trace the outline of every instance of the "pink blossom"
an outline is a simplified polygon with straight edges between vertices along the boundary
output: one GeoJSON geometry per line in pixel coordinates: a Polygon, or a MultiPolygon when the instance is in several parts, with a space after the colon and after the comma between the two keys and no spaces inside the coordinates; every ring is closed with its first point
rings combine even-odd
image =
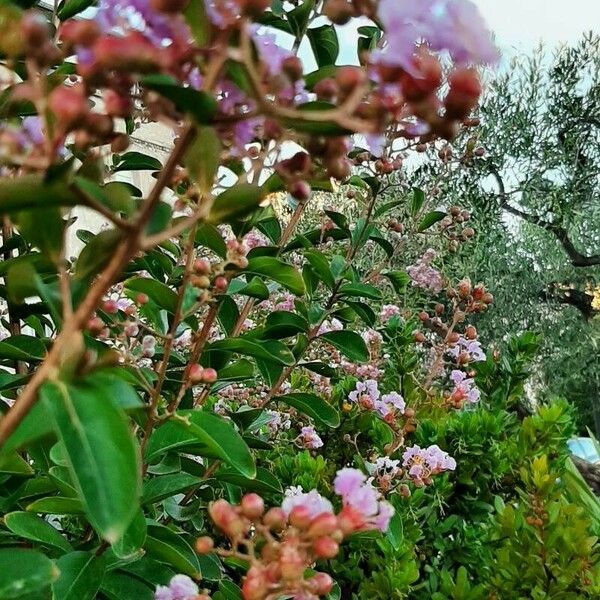
{"type": "Polygon", "coordinates": [[[307,509],[311,517],[317,516],[323,513],[333,513],[333,509],[332,504],[314,489],[307,493],[303,492],[302,487],[299,486],[290,488],[285,491],[285,497],[282,503],[281,507],[287,515],[297,506],[301,506],[307,509]]]}
{"type": "Polygon", "coordinates": [[[379,398],[380,394],[377,381],[371,379],[363,382],[359,380],[356,384],[355,390],[349,393],[348,398],[350,402],[358,402],[362,396],[368,396],[374,404],[379,398]]]}
{"type": "Polygon", "coordinates": [[[455,369],[451,372],[450,378],[455,385],[450,398],[454,403],[459,403],[465,400],[470,403],[475,403],[479,401],[481,394],[475,385],[474,379],[469,377],[462,371],[455,369]]]}
{"type": "Polygon", "coordinates": [[[421,486],[431,483],[431,477],[444,471],[456,469],[456,461],[436,445],[430,446],[424,449],[417,445],[407,448],[403,454],[403,466],[408,469],[408,472],[416,485],[421,486]]]}
{"type": "Polygon", "coordinates": [[[486,361],[486,356],[479,341],[475,340],[469,340],[462,336],[461,335],[456,345],[448,349],[448,354],[457,359],[462,352],[466,352],[469,356],[469,360],[473,362],[486,361]]]}
{"type": "Polygon", "coordinates": [[[313,427],[309,426],[304,426],[306,427],[302,427],[301,432],[299,439],[303,446],[310,449],[315,449],[319,448],[323,446],[323,442],[319,435],[318,435],[313,427]]]}
{"type": "Polygon", "coordinates": [[[390,304],[386,304],[382,306],[379,317],[382,323],[385,323],[395,316],[400,314],[400,309],[398,306],[390,304]]]}
{"type": "Polygon", "coordinates": [[[425,42],[434,51],[447,51],[455,62],[462,64],[483,64],[497,62],[498,52],[492,40],[491,34],[477,8],[470,0],[421,0],[417,2],[410,0],[381,0],[378,9],[378,16],[386,32],[386,44],[382,51],[375,53],[374,61],[404,67],[408,72],[414,69],[413,59],[418,45],[425,42]]]}
{"type": "Polygon", "coordinates": [[[380,400],[375,402],[375,409],[379,412],[382,417],[386,417],[387,415],[396,411],[403,415],[406,405],[402,396],[396,392],[391,392],[391,393],[383,395],[380,400]]]}
{"type": "Polygon", "coordinates": [[[198,587],[191,578],[186,575],[180,574],[174,576],[170,581],[169,586],[158,586],[155,592],[155,600],[191,600],[198,595],[199,591],[198,587]]]}
{"type": "Polygon", "coordinates": [[[429,248],[415,265],[407,266],[407,272],[411,279],[413,286],[418,287],[436,293],[441,292],[444,284],[442,276],[438,270],[430,266],[431,261],[436,257],[435,251],[429,248]]]}
{"type": "Polygon", "coordinates": [[[367,477],[357,469],[349,468],[343,468],[337,472],[334,482],[334,491],[339,495],[344,497],[354,492],[362,486],[366,481],[367,477]]]}
{"type": "Polygon", "coordinates": [[[379,509],[378,514],[374,518],[373,522],[376,528],[385,533],[388,530],[391,520],[395,513],[395,509],[390,503],[382,500],[379,504],[379,509]]]}

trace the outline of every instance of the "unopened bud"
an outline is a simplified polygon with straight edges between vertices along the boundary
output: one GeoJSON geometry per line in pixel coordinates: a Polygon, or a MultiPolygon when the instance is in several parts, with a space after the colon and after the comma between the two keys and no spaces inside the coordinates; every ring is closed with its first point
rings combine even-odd
{"type": "Polygon", "coordinates": [[[212,538],[208,536],[202,536],[196,540],[195,545],[195,549],[197,553],[202,555],[209,554],[213,550],[214,546],[214,542],[212,538]]]}
{"type": "Polygon", "coordinates": [[[243,515],[252,520],[256,520],[262,516],[265,508],[263,499],[257,494],[251,493],[243,496],[240,503],[240,507],[243,515]]]}
{"type": "Polygon", "coordinates": [[[321,537],[316,540],[313,544],[313,550],[315,554],[318,558],[326,559],[330,559],[334,557],[338,554],[339,550],[339,546],[332,538],[328,537],[321,537]]]}

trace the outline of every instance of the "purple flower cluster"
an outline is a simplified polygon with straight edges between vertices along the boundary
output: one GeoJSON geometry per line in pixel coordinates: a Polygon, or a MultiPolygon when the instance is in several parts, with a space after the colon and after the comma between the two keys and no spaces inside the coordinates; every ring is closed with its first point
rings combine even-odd
{"type": "Polygon", "coordinates": [[[384,419],[389,415],[400,414],[404,413],[406,406],[404,399],[399,393],[393,392],[382,395],[379,390],[377,381],[371,379],[357,382],[355,388],[348,396],[348,400],[352,403],[357,403],[369,410],[374,410],[384,419]]]}
{"type": "Polygon", "coordinates": [[[95,20],[104,33],[116,33],[121,34],[132,31],[137,31],[143,34],[150,42],[159,47],[169,46],[173,43],[187,43],[190,39],[190,32],[188,27],[181,15],[169,15],[155,11],[151,6],[150,0],[100,0],[95,20]]]}
{"type": "Polygon", "coordinates": [[[475,340],[470,340],[461,335],[458,342],[452,347],[447,350],[448,354],[457,360],[461,354],[466,353],[468,356],[468,362],[477,362],[486,360],[486,356],[479,341],[475,340]]]}
{"type": "Polygon", "coordinates": [[[155,600],[191,600],[197,596],[199,592],[198,587],[190,577],[181,574],[173,576],[168,586],[158,586],[155,591],[155,600]]]}
{"type": "Polygon", "coordinates": [[[400,310],[398,306],[390,304],[386,304],[382,306],[379,316],[381,323],[385,323],[395,316],[400,315],[400,310]]]}
{"type": "Polygon", "coordinates": [[[334,480],[334,491],[342,497],[344,507],[362,516],[367,523],[384,532],[388,529],[389,523],[395,512],[393,506],[385,501],[381,500],[381,494],[372,484],[363,473],[356,469],[345,468],[338,471],[334,480]]]}
{"type": "Polygon", "coordinates": [[[284,512],[288,515],[296,506],[302,506],[308,510],[310,517],[315,517],[323,513],[333,513],[333,507],[330,501],[325,498],[314,489],[309,492],[304,492],[301,486],[294,486],[286,490],[284,499],[281,506],[284,512]]]}
{"type": "Polygon", "coordinates": [[[439,271],[431,266],[431,262],[436,258],[436,252],[430,247],[416,263],[417,264],[407,267],[407,272],[411,279],[413,286],[430,291],[434,293],[438,293],[442,291],[444,283],[442,276],[439,271]]]}
{"type": "Polygon", "coordinates": [[[463,402],[476,403],[480,400],[480,391],[475,386],[475,382],[473,378],[470,378],[462,371],[455,369],[451,373],[450,378],[454,384],[454,388],[451,394],[450,398],[453,403],[458,405],[463,402]]]}
{"type": "Polygon", "coordinates": [[[456,470],[456,461],[436,445],[425,448],[424,449],[417,445],[407,448],[403,454],[403,465],[407,470],[414,483],[418,486],[422,486],[431,483],[431,477],[444,471],[452,470],[456,470]]]}
{"type": "Polygon", "coordinates": [[[319,448],[323,446],[323,441],[312,426],[306,426],[302,427],[300,435],[299,434],[298,439],[302,446],[309,449],[315,449],[319,448]]]}
{"type": "Polygon", "coordinates": [[[457,64],[483,64],[497,62],[498,52],[492,40],[491,34],[474,3],[469,0],[381,0],[378,9],[378,16],[386,32],[386,46],[374,56],[375,61],[394,66],[400,66],[410,72],[414,69],[414,60],[415,52],[420,43],[424,43],[434,51],[446,51],[457,64]]]}

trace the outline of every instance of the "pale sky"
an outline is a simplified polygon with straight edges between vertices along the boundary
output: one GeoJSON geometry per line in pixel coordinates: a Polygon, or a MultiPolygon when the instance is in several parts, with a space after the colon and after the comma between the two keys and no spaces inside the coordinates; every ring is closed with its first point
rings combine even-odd
{"type": "Polygon", "coordinates": [[[505,50],[513,48],[527,51],[536,46],[539,41],[543,41],[549,46],[576,41],[583,33],[592,30],[600,34],[600,0],[474,0],[490,27],[496,34],[499,45],[505,50]]]}

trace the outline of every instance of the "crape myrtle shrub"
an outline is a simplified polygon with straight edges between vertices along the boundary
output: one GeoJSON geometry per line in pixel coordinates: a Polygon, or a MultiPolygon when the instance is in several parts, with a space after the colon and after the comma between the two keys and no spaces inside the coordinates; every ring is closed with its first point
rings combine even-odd
{"type": "Polygon", "coordinates": [[[79,14],[92,3],[76,1],[60,2],[51,14],[9,1],[0,4],[0,51],[3,55],[0,206],[3,216],[4,338],[0,343],[2,411],[0,422],[1,598],[206,600],[215,599],[418,598],[596,597],[599,592],[595,541],[598,507],[569,465],[564,442],[571,432],[568,406],[556,402],[521,422],[511,411],[520,395],[536,340],[525,334],[502,349],[484,351],[472,321],[494,303],[484,284],[443,272],[443,248],[449,240],[462,253],[475,234],[467,213],[398,182],[404,158],[424,145],[435,145],[443,158],[459,128],[478,125],[470,115],[482,91],[476,66],[496,61],[496,51],[475,6],[465,1],[341,1],[290,3],[249,0],[100,2],[90,20],[79,14]],[[141,122],[160,122],[174,132],[173,146],[165,163],[129,148],[131,131],[141,122]],[[335,66],[339,48],[336,25],[359,23],[356,66],[335,66]],[[107,225],[98,232],[80,230],[69,210],[80,205],[96,212],[107,225]],[[148,170],[156,179],[148,191],[116,180],[114,174],[148,170]],[[71,260],[66,241],[74,229],[85,247],[71,260]],[[295,54],[303,45],[318,67],[310,73],[295,54]],[[312,204],[314,189],[329,194],[326,205],[312,204]],[[289,194],[285,211],[273,208],[282,191],[289,194]]]}

